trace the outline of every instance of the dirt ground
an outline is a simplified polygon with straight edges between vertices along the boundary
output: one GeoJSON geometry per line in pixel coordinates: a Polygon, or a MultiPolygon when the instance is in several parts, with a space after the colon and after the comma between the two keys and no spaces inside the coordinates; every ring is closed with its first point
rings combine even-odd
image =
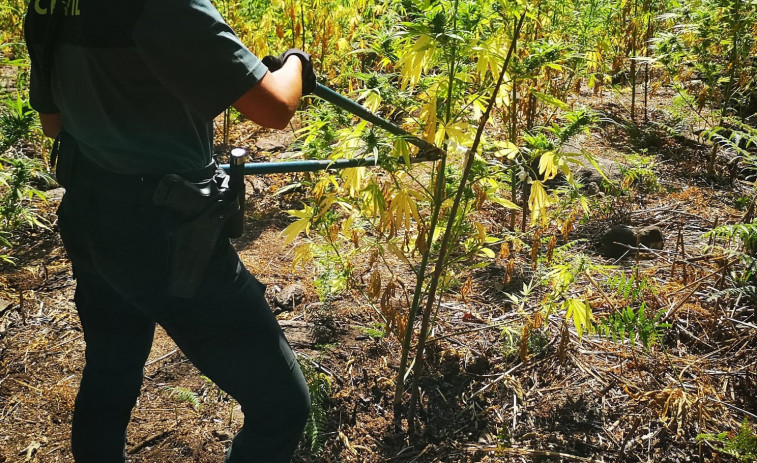
{"type": "MultiPolygon", "coordinates": [[[[717,462],[738,461],[715,450],[718,444],[696,439],[701,433],[735,432],[745,417],[757,423],[757,318],[754,300],[711,299],[709,295],[741,269],[738,264],[707,249],[708,239],[702,235],[717,224],[741,222],[746,212],[735,208],[736,199],[754,191],[738,179],[710,181],[703,175],[707,147],[692,139],[662,139],[649,145],[663,192],[633,192],[621,200],[603,195],[591,219],[577,224],[568,238],[578,240],[571,252],[584,252],[596,264],[612,264],[629,272],[635,267],[660,290],[648,297],[671,325],[658,346],[648,352],[592,333],[581,337],[556,314],[534,327],[526,351],[519,340],[525,322],[538,319],[539,305],[519,307],[508,298],[534,276],[526,251],[516,254],[516,271],[508,276],[504,259],[471,274],[471,290],[448,294],[441,306],[426,358],[426,375],[422,380],[418,432],[413,437],[393,423],[392,403],[400,348],[395,336],[376,336],[377,317],[356,289],[348,290],[329,302],[328,311],[319,303],[313,284],[314,268],[292,270],[292,246],[284,246],[280,233],[292,220],[285,211],[298,207],[302,193],[273,195],[294,178],[284,175],[248,178],[248,211],[245,235],[234,242],[245,264],[268,288],[269,300],[292,282],[306,287],[306,298],[293,309],[278,316],[302,362],[326,376],[332,389],[323,407],[326,414],[323,448],[316,454],[303,441],[294,462],[637,462],[717,462]],[[665,238],[664,249],[617,261],[601,256],[595,243],[604,230],[617,224],[660,226],[665,238]]],[[[51,228],[25,231],[14,238],[16,265],[3,264],[0,277],[0,463],[72,462],[69,442],[71,414],[84,359],[84,344],[73,302],[75,282],[55,228],[55,199],[44,209],[51,228]]],[[[129,463],[219,463],[235,431],[242,425],[242,415],[234,400],[199,374],[160,328],[145,370],[143,389],[128,430],[127,454],[129,463]]],[[[629,151],[634,141],[612,124],[604,124],[581,142],[583,149],[609,159],[629,151]]],[[[265,135],[242,123],[232,131],[231,142],[247,146],[257,138],[256,158],[279,157],[291,141],[290,135],[265,135]]],[[[481,218],[492,235],[506,227],[510,216],[498,210],[484,211],[481,218]]],[[[595,290],[592,302],[596,316],[610,312],[618,298],[595,290]]],[[[623,118],[624,108],[608,98],[596,105],[623,118]]]]}

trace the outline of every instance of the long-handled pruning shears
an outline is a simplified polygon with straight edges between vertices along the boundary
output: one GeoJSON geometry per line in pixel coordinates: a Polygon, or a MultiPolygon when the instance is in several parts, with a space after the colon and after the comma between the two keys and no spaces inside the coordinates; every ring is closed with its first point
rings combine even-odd
{"type": "MultiPolygon", "coordinates": [[[[242,234],[245,203],[245,186],[243,178],[246,175],[255,175],[275,173],[303,172],[377,165],[377,159],[373,157],[331,160],[309,160],[254,163],[245,163],[246,152],[243,148],[232,149],[230,164],[223,164],[219,166],[230,173],[230,188],[238,199],[240,209],[229,226],[232,236],[238,237],[242,234]]],[[[313,94],[349,112],[382,128],[395,135],[401,136],[408,142],[420,148],[418,155],[409,159],[412,163],[437,160],[444,153],[441,149],[430,143],[413,135],[389,121],[369,111],[362,106],[321,84],[317,84],[313,94]]]]}
{"type": "MultiPolygon", "coordinates": [[[[345,168],[376,165],[378,160],[373,157],[331,160],[307,160],[278,162],[244,163],[244,158],[239,152],[239,156],[232,156],[231,165],[222,163],[221,168],[232,172],[232,176],[240,167],[242,175],[255,175],[277,173],[318,171],[328,169],[341,169],[345,168]]],[[[401,136],[406,141],[420,148],[418,155],[410,159],[410,162],[420,162],[437,160],[443,152],[441,149],[430,143],[411,134],[395,124],[369,111],[359,104],[323,85],[318,83],[314,92],[315,95],[361,118],[374,124],[395,135],[401,136]]]]}

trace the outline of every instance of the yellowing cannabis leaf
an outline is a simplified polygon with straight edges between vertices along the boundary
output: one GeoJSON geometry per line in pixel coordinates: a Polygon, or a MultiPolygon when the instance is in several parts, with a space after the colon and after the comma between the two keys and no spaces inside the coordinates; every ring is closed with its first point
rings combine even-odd
{"type": "Polygon", "coordinates": [[[353,126],[342,130],[339,137],[339,141],[333,150],[332,159],[347,158],[352,157],[363,145],[362,136],[367,127],[367,121],[361,121],[353,126]]]}
{"type": "Polygon", "coordinates": [[[405,50],[398,64],[401,70],[401,89],[405,90],[408,86],[413,87],[419,82],[422,73],[429,67],[437,45],[431,36],[425,34],[420,36],[416,42],[405,50]]]}
{"type": "Polygon", "coordinates": [[[363,180],[365,175],[365,167],[357,167],[355,168],[349,168],[343,170],[342,174],[344,181],[344,186],[349,192],[349,197],[355,197],[362,187],[363,180]]]}
{"type": "Polygon", "coordinates": [[[591,329],[591,322],[593,318],[589,302],[578,299],[568,299],[562,303],[562,307],[566,312],[566,318],[568,319],[572,318],[577,331],[578,337],[582,336],[583,331],[585,327],[589,332],[591,329]]]}
{"type": "Polygon", "coordinates": [[[313,252],[311,243],[304,243],[294,248],[294,255],[292,265],[293,270],[298,266],[296,265],[300,265],[304,268],[305,264],[313,260],[313,252]]]}
{"type": "Polygon", "coordinates": [[[474,221],[474,225],[476,229],[477,234],[476,237],[479,244],[483,244],[486,242],[487,234],[486,229],[484,225],[478,222],[474,221]]]}
{"type": "Polygon", "coordinates": [[[305,232],[306,236],[308,234],[314,211],[313,207],[305,206],[305,208],[301,210],[290,210],[286,212],[300,219],[287,226],[280,234],[285,237],[285,245],[291,243],[301,232],[305,232]]]}
{"type": "Polygon", "coordinates": [[[451,142],[460,146],[470,147],[473,142],[473,136],[475,132],[474,127],[466,122],[458,121],[454,121],[447,124],[439,124],[439,128],[437,130],[434,142],[438,147],[443,143],[445,136],[448,136],[451,142]]]}
{"type": "Polygon", "coordinates": [[[381,104],[382,100],[381,96],[377,92],[370,90],[368,90],[361,95],[361,98],[364,99],[363,106],[367,109],[372,112],[376,112],[381,104]]]}
{"type": "Polygon", "coordinates": [[[553,106],[566,111],[570,110],[570,106],[566,103],[551,95],[533,90],[532,93],[536,98],[548,105],[553,106]]]}
{"type": "Polygon", "coordinates": [[[364,211],[371,217],[375,217],[384,212],[386,208],[386,204],[384,196],[379,185],[372,180],[371,180],[367,186],[362,190],[361,195],[364,202],[364,211]]]}
{"type": "Polygon", "coordinates": [[[397,158],[402,158],[407,166],[411,165],[410,164],[410,149],[408,144],[405,140],[401,139],[395,139],[393,149],[393,156],[397,158]]]}
{"type": "Polygon", "coordinates": [[[551,180],[557,175],[558,171],[558,165],[555,161],[555,153],[550,151],[542,154],[540,158],[539,167],[539,174],[542,175],[544,180],[551,180]]]}
{"type": "Polygon", "coordinates": [[[420,221],[416,203],[415,197],[419,196],[419,193],[408,188],[401,188],[396,191],[390,202],[388,210],[393,215],[393,220],[398,229],[401,227],[407,229],[411,228],[412,220],[420,221]]]}
{"type": "Polygon", "coordinates": [[[499,149],[495,152],[495,156],[507,158],[509,160],[513,160],[519,152],[519,148],[513,143],[508,141],[504,141],[497,144],[499,149]]]}
{"type": "Polygon", "coordinates": [[[529,208],[532,214],[532,224],[536,224],[537,220],[541,219],[543,223],[546,223],[546,210],[553,202],[552,198],[549,197],[544,188],[542,182],[535,180],[532,183],[530,196],[528,202],[529,208]]]}
{"type": "Polygon", "coordinates": [[[421,137],[425,140],[431,143],[435,142],[434,136],[437,129],[437,101],[436,94],[432,92],[428,94],[428,99],[421,107],[420,116],[420,120],[423,124],[423,132],[421,137]]]}

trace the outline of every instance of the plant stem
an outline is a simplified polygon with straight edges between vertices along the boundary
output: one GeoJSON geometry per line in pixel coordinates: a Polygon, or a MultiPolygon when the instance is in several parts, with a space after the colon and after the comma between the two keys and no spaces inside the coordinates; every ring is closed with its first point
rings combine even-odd
{"type": "MultiPolygon", "coordinates": [[[[735,76],[738,63],[738,50],[740,34],[742,22],[740,18],[741,0],[733,0],[731,16],[735,22],[732,28],[733,32],[731,39],[732,41],[732,47],[729,60],[730,67],[728,80],[725,90],[725,98],[720,111],[720,119],[718,125],[722,127],[733,93],[733,83],[735,76]]],[[[708,160],[707,169],[708,176],[712,177],[714,174],[714,165],[716,160],[718,148],[718,143],[714,143],[708,160]]]]}
{"type": "MultiPolygon", "coordinates": [[[[512,91],[510,109],[510,142],[514,144],[516,143],[517,129],[517,79],[515,75],[511,79],[512,91]]],[[[511,164],[512,169],[511,176],[511,186],[512,202],[517,205],[517,158],[514,158],[511,164]]],[[[510,231],[514,231],[515,227],[516,215],[514,209],[510,214],[510,231]]],[[[518,24],[513,24],[513,31],[514,36],[512,44],[513,50],[514,52],[517,48],[517,37],[514,35],[518,24]]]]}
{"type": "MultiPolygon", "coordinates": [[[[407,326],[402,346],[400,364],[396,382],[395,395],[393,401],[394,416],[395,422],[399,423],[402,413],[401,408],[404,391],[404,382],[413,334],[413,327],[421,302],[426,271],[433,244],[434,233],[437,225],[445,191],[445,173],[447,158],[447,150],[444,148],[437,170],[436,176],[431,178],[434,185],[433,205],[426,242],[427,250],[423,252],[420,265],[416,275],[416,285],[414,291],[413,301],[408,316],[407,326]]],[[[449,75],[445,124],[448,124],[451,116],[452,97],[457,57],[457,46],[453,43],[449,68],[449,75]]],[[[456,0],[453,12],[453,19],[456,28],[457,0],[456,0]]]]}
{"type": "Polygon", "coordinates": [[[418,387],[420,378],[423,372],[423,355],[428,334],[430,318],[434,305],[438,284],[444,269],[456,220],[458,211],[466,185],[484,129],[489,119],[496,100],[497,94],[502,84],[515,47],[515,43],[519,34],[527,13],[523,12],[518,21],[513,39],[511,43],[496,85],[486,110],[479,124],[473,144],[468,151],[461,179],[449,215],[449,219],[443,236],[439,254],[429,285],[416,352],[412,389],[408,412],[408,427],[412,433],[414,429],[414,420],[416,404],[418,400],[418,387]]]}
{"type": "Polygon", "coordinates": [[[632,89],[631,98],[631,123],[635,123],[636,92],[636,82],[637,78],[636,71],[637,41],[637,0],[634,0],[633,9],[633,17],[631,22],[632,26],[632,46],[630,68],[630,81],[632,89]]]}

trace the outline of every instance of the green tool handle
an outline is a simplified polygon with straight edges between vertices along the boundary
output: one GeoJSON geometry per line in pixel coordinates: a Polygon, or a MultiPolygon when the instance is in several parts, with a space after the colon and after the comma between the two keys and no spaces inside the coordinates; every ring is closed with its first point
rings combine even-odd
{"type": "MultiPolygon", "coordinates": [[[[355,167],[366,167],[379,165],[377,161],[374,157],[368,157],[364,158],[345,159],[329,160],[299,160],[293,161],[271,162],[244,163],[243,175],[260,175],[276,173],[307,172],[311,172],[323,170],[336,170],[355,167]]],[[[423,162],[431,160],[427,158],[410,158],[411,163],[423,162]]],[[[230,164],[221,164],[220,167],[228,172],[230,169],[230,164]]]]}
{"type": "MultiPolygon", "coordinates": [[[[420,148],[418,155],[409,159],[412,163],[436,160],[443,154],[442,150],[430,143],[409,133],[395,124],[369,111],[361,105],[319,83],[316,87],[314,94],[330,103],[382,128],[395,135],[400,136],[408,142],[420,148]]],[[[243,175],[256,175],[278,173],[316,171],[330,169],[341,169],[355,167],[378,165],[376,159],[372,157],[362,158],[330,160],[305,160],[281,162],[249,163],[244,164],[243,175]]],[[[231,170],[229,164],[222,164],[220,167],[227,171],[231,170]]]]}
{"type": "Polygon", "coordinates": [[[318,83],[314,92],[315,95],[351,113],[352,114],[372,123],[395,135],[401,136],[408,142],[416,146],[422,150],[423,154],[430,154],[437,155],[441,154],[441,150],[434,145],[409,133],[395,124],[369,111],[361,105],[323,85],[318,83]]]}

